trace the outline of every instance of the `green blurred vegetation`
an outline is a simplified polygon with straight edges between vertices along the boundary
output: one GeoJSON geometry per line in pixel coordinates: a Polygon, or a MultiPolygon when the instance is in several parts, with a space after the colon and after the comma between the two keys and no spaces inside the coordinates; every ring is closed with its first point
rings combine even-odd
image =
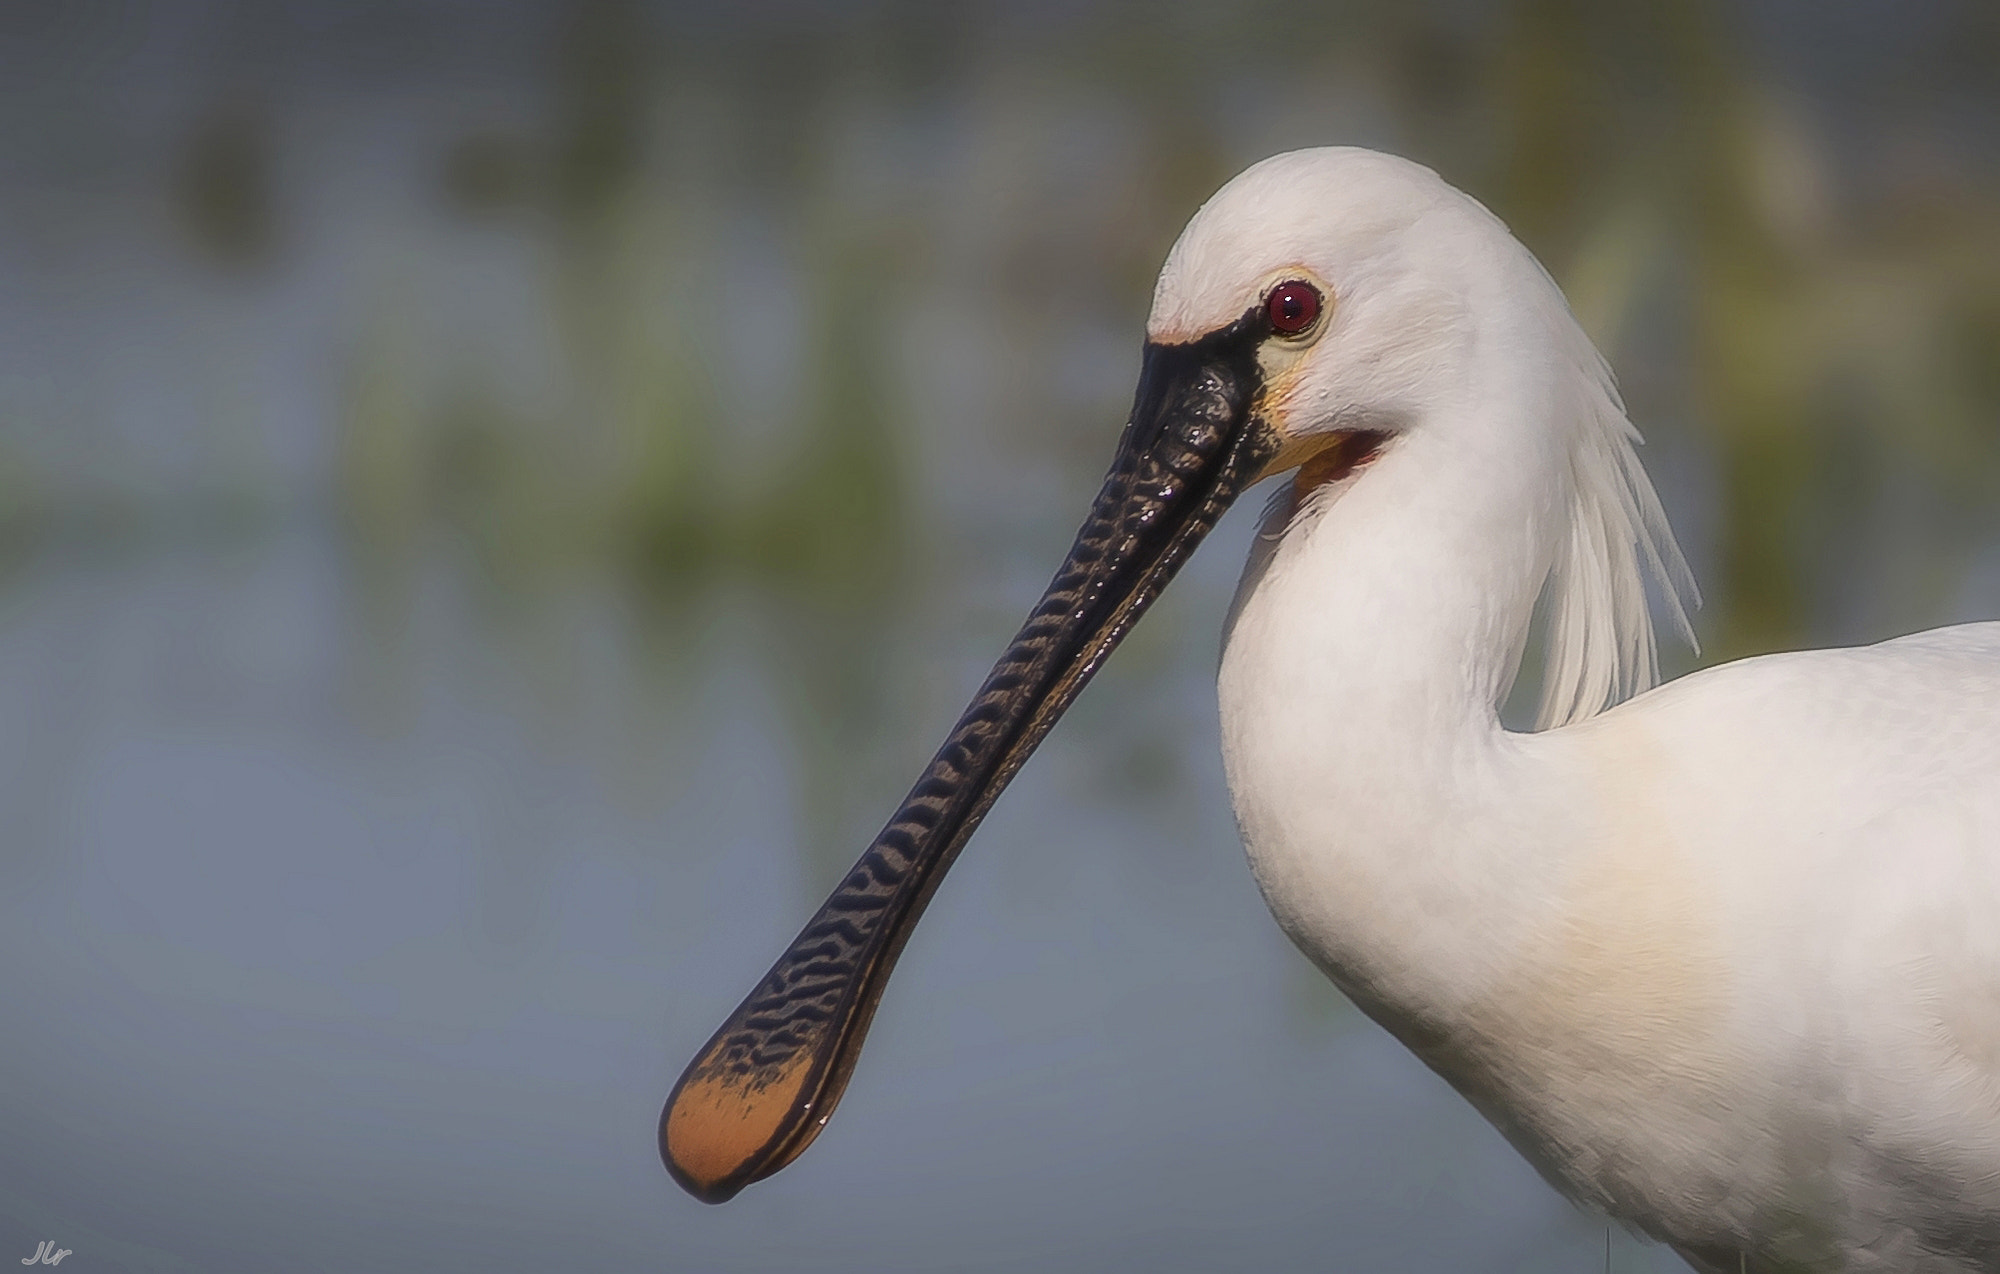
{"type": "MultiPolygon", "coordinates": [[[[847,747],[881,725],[901,648],[889,638],[914,589],[949,584],[953,554],[988,532],[1059,545],[1123,412],[1153,271],[1198,201],[1244,164],[1287,145],[1359,141],[1412,154],[1489,203],[1551,267],[1621,373],[1636,420],[1668,452],[1708,463],[1693,507],[1669,507],[1704,571],[1706,660],[1828,639],[1863,639],[1951,617],[1974,557],[2000,539],[2000,172],[1981,130],[2000,110],[2000,26],[1989,7],[1939,5],[1884,47],[1802,9],[1506,0],[1474,6],[1099,4],[1022,15],[1002,6],[897,3],[735,17],[618,3],[542,9],[556,38],[522,56],[503,111],[458,110],[441,70],[411,195],[466,241],[495,242],[536,281],[531,344],[545,391],[521,393],[505,356],[444,356],[437,331],[477,318],[478,302],[433,294],[395,215],[348,271],[367,281],[356,321],[333,348],[336,436],[322,494],[242,478],[257,465],[217,453],[202,465],[223,478],[153,498],[62,486],[27,441],[0,435],[1,522],[13,557],[67,537],[160,538],[222,490],[239,526],[276,525],[292,509],[331,508],[379,635],[407,630],[423,564],[441,555],[508,606],[593,578],[621,590],[668,665],[699,652],[718,604],[751,598],[777,663],[816,821],[842,825],[847,747]],[[941,463],[975,464],[988,447],[1017,459],[966,523],[929,489],[941,463]],[[1833,71],[1792,66],[1826,42],[1844,50],[1833,71]]],[[[284,83],[218,75],[157,172],[178,250],[258,304],[316,251],[299,192],[323,162],[284,83]]],[[[1148,754],[1124,768],[1171,783],[1173,763],[1148,754]]]]}
{"type": "MultiPolygon", "coordinates": [[[[504,406],[473,388],[427,420],[385,423],[359,408],[348,423],[355,453],[391,452],[347,470],[345,496],[364,537],[407,523],[419,507],[465,520],[501,575],[571,551],[613,559],[669,613],[721,578],[747,578],[814,609],[816,623],[877,610],[899,577],[910,535],[908,369],[896,366],[897,315],[937,288],[988,289],[1009,340],[1054,361],[1064,319],[1079,314],[1135,334],[1150,274],[1186,213],[1255,152],[1213,108],[1233,89],[1285,116],[1297,141],[1382,133],[1489,201],[1565,282],[1612,358],[1661,364],[1631,396],[1648,431],[1697,428],[1714,458],[1720,495],[1706,627],[1717,659],[1824,637],[1820,592],[1842,586],[1846,564],[1822,560],[1890,475],[1913,475],[1950,528],[1886,608],[1917,619],[1939,613],[2000,497],[2000,217],[1990,174],[1931,135],[1846,138],[1804,98],[1765,82],[1730,11],[1705,5],[1610,5],[1518,0],[1469,19],[1407,11],[1103,7],[1061,19],[1046,41],[982,50],[976,15],[923,5],[878,9],[831,29],[733,28],[692,41],[663,36],[629,8],[585,9],[557,63],[556,126],[543,154],[527,139],[469,138],[446,158],[439,185],[469,217],[526,204],[563,248],[557,332],[589,395],[565,420],[503,422],[504,406]],[[806,311],[790,417],[748,482],[727,481],[716,433],[729,429],[707,357],[719,341],[758,341],[755,291],[669,287],[667,317],[619,300],[621,277],[703,259],[739,205],[774,218],[806,311]],[[673,154],[662,114],[697,109],[732,138],[702,171],[673,154]],[[845,164],[870,126],[892,136],[934,128],[922,152],[860,178],[845,164]],[[973,226],[952,226],[952,174],[994,166],[994,203],[973,226]],[[1062,116],[1074,108],[1121,154],[1069,160],[1062,116]],[[578,464],[580,433],[615,437],[617,464],[578,464]],[[721,212],[704,227],[687,221],[690,202],[721,212]]],[[[1930,39],[1934,59],[1994,45],[1993,22],[1969,8],[1930,39]]],[[[1048,415],[1039,443],[1080,414],[1023,387],[1023,403],[1048,415]]],[[[208,184],[256,165],[207,159],[208,184]]],[[[221,210],[257,206],[251,194],[201,196],[221,210]]],[[[195,138],[204,155],[234,133],[195,138]]]]}

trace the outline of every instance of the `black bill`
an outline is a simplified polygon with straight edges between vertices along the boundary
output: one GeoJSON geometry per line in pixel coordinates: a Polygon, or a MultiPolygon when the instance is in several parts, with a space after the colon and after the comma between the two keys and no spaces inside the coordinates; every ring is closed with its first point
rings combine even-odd
{"type": "Polygon", "coordinates": [[[1260,383],[1256,351],[1268,331],[1261,309],[1197,343],[1147,346],[1132,415],[1103,486],[1058,574],[896,814],[784,954],[691,1063],[667,1100],[659,1130],[662,1159],[677,1182],[704,1202],[721,1202],[795,1159],[825,1125],[844,1089],[893,965],[945,871],[1011,777],[1236,496],[1260,475],[1278,448],[1256,411],[1260,383]]]}

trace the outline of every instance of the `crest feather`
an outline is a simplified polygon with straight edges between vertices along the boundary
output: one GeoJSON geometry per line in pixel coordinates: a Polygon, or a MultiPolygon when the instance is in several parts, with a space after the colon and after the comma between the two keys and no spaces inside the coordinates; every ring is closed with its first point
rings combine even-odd
{"type": "Polygon", "coordinates": [[[1698,649],[1688,612],[1701,604],[1697,587],[1635,450],[1641,436],[1628,418],[1607,363],[1572,319],[1569,326],[1576,369],[1574,401],[1569,403],[1568,476],[1571,494],[1568,526],[1559,543],[1549,582],[1545,670],[1537,729],[1548,729],[1587,719],[1619,701],[1653,686],[1658,680],[1657,647],[1648,606],[1646,578],[1655,580],[1679,635],[1698,649]]]}

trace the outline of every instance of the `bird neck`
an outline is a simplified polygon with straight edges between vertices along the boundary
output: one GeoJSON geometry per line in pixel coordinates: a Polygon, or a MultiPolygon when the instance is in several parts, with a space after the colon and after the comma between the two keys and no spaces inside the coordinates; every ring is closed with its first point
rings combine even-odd
{"type": "MultiPolygon", "coordinates": [[[[1225,762],[1242,834],[1265,898],[1290,936],[1364,1006],[1441,1006],[1465,994],[1497,960],[1508,900],[1532,907],[1532,869],[1504,839],[1512,804],[1535,800],[1518,738],[1501,728],[1497,707],[1512,683],[1537,597],[1556,553],[1560,460],[1520,453],[1488,454],[1465,439],[1535,439],[1542,430],[1488,418],[1471,430],[1445,420],[1420,420],[1338,488],[1306,494],[1295,511],[1276,505],[1232,616],[1220,677],[1225,762]]],[[[1536,396],[1486,385],[1482,411],[1538,411],[1536,396]]]]}

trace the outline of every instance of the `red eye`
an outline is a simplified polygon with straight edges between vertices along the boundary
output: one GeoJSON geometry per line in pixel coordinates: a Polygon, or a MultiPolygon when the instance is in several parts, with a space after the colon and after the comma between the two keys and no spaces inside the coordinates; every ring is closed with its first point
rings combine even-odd
{"type": "Polygon", "coordinates": [[[1267,296],[1266,309],[1272,328],[1281,335],[1290,336],[1299,335],[1313,326],[1321,312],[1321,296],[1317,289],[1307,282],[1294,280],[1281,283],[1274,287],[1267,296]]]}

